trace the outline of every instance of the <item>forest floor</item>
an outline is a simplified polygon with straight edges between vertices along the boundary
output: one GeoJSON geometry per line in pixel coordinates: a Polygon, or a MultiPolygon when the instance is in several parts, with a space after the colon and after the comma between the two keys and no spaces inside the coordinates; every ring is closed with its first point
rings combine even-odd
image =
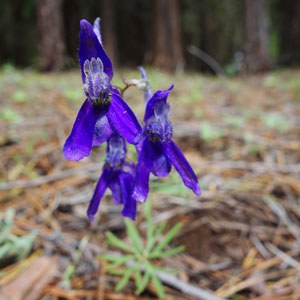
{"type": "MultiPolygon", "coordinates": [[[[153,90],[168,88],[173,82],[175,86],[169,97],[175,139],[197,174],[203,193],[199,198],[184,186],[174,169],[170,177],[163,179],[151,178],[151,191],[148,199],[152,204],[152,218],[155,224],[165,220],[169,226],[182,221],[183,227],[170,246],[185,245],[184,252],[157,262],[161,266],[177,269],[178,287],[163,281],[167,299],[198,299],[189,295],[193,285],[198,292],[208,292],[201,299],[269,300],[300,299],[300,70],[284,70],[252,77],[228,78],[205,77],[196,73],[180,74],[173,76],[149,70],[150,80],[153,90]],[[190,284],[188,292],[179,291],[185,283],[190,284]]],[[[124,223],[120,215],[120,207],[113,205],[109,193],[103,198],[97,218],[91,223],[87,220],[86,211],[95,183],[101,172],[105,150],[105,145],[94,149],[91,156],[79,162],[69,162],[63,156],[61,150],[84,98],[79,71],[54,74],[40,74],[31,70],[21,71],[6,65],[0,72],[0,217],[0,299],[30,300],[37,299],[156,299],[155,286],[149,285],[144,293],[137,297],[133,279],[120,293],[113,290],[120,278],[105,272],[106,263],[98,256],[117,249],[106,244],[105,233],[111,231],[127,242],[124,223]]],[[[144,110],[143,94],[133,87],[124,93],[125,99],[142,120],[144,110]]],[[[139,204],[136,224],[145,237],[144,204],[139,204]]],[[[120,70],[126,79],[139,78],[138,71],[120,70]]],[[[121,79],[116,77],[115,85],[122,85],[121,79]]]]}

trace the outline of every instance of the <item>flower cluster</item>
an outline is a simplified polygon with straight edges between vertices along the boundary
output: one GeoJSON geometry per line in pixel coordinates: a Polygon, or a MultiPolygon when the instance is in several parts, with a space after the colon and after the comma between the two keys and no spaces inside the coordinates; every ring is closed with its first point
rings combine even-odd
{"type": "Polygon", "coordinates": [[[100,19],[96,18],[93,27],[87,20],[80,20],[80,34],[79,57],[83,87],[86,99],[80,109],[70,134],[65,143],[63,153],[67,159],[77,161],[90,155],[92,147],[101,145],[102,143],[107,142],[106,158],[101,175],[96,187],[87,212],[88,218],[92,221],[98,209],[101,200],[107,188],[111,190],[114,203],[123,205],[122,215],[134,220],[136,213],[136,201],[145,202],[149,191],[149,181],[150,173],[158,177],[166,177],[171,172],[172,165],[182,178],[184,184],[193,191],[196,195],[200,195],[200,189],[196,175],[178,147],[172,140],[173,132],[172,124],[169,118],[170,107],[167,98],[173,87],[152,93],[145,70],[140,67],[141,79],[135,81],[135,85],[143,89],[146,108],[142,127],[132,110],[123,99],[118,89],[111,84],[113,76],[113,66],[103,47],[100,31],[100,19]],[[126,161],[126,142],[135,145],[138,155],[137,165],[126,161]]]}

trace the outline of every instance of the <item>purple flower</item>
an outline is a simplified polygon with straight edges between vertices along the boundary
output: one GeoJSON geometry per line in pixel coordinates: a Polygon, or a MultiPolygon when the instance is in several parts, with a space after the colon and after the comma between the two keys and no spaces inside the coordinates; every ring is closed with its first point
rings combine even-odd
{"type": "Polygon", "coordinates": [[[113,199],[116,204],[123,204],[122,216],[131,218],[133,220],[135,219],[136,211],[136,202],[132,197],[132,190],[133,192],[135,170],[134,165],[130,164],[125,161],[126,152],[127,152],[124,138],[115,133],[107,140],[107,150],[105,164],[103,167],[102,173],[96,187],[87,211],[88,218],[92,221],[97,211],[101,200],[107,188],[111,190],[113,199]]]}
{"type": "MultiPolygon", "coordinates": [[[[173,88],[173,84],[169,89],[162,91],[158,91],[147,101],[144,119],[143,138],[137,147],[139,153],[133,198],[138,201],[143,202],[146,200],[149,190],[149,180],[150,172],[159,177],[165,177],[170,173],[172,165],[180,175],[185,185],[192,190],[197,196],[201,193],[197,177],[186,159],[176,144],[172,141],[173,129],[172,125],[169,119],[170,106],[167,102],[167,97],[173,88]]],[[[147,98],[150,92],[150,88],[144,91],[147,98]]],[[[142,73],[143,78],[146,78],[145,72],[142,73]]]]}
{"type": "Polygon", "coordinates": [[[87,98],[83,104],[78,114],[70,134],[65,143],[63,150],[64,155],[67,159],[77,161],[89,155],[93,146],[98,146],[104,142],[116,131],[122,135],[129,143],[136,144],[138,141],[141,128],[136,117],[130,108],[122,98],[117,90],[110,84],[113,76],[113,69],[112,64],[102,45],[99,23],[101,19],[97,18],[93,26],[87,21],[83,19],[80,23],[80,34],[79,57],[82,78],[84,90],[87,98]]]}

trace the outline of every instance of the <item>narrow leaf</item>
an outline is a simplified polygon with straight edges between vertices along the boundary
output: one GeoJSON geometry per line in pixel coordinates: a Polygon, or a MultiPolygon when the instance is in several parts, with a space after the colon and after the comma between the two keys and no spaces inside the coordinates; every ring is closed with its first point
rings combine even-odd
{"type": "Polygon", "coordinates": [[[121,265],[126,263],[127,262],[131,260],[133,260],[133,256],[129,255],[124,255],[126,256],[121,256],[119,259],[115,261],[107,267],[107,271],[110,272],[111,272],[115,269],[121,265]]]}
{"type": "Polygon", "coordinates": [[[99,258],[105,260],[109,262],[118,263],[123,263],[129,260],[134,258],[134,256],[132,255],[115,255],[103,254],[98,256],[99,258]]]}
{"type": "Polygon", "coordinates": [[[156,290],[157,294],[160,299],[164,298],[165,294],[164,288],[161,282],[155,274],[152,274],[152,282],[156,290]]]}
{"type": "Polygon", "coordinates": [[[146,236],[147,238],[147,244],[146,249],[149,250],[150,250],[155,241],[154,236],[154,231],[155,227],[152,219],[151,208],[151,202],[149,201],[147,201],[145,205],[144,211],[146,220],[147,228],[146,236]]]}
{"type": "Polygon", "coordinates": [[[155,229],[153,235],[153,239],[152,237],[149,241],[148,239],[147,247],[147,251],[149,251],[150,252],[154,246],[158,239],[158,238],[165,228],[166,226],[166,222],[161,222],[155,229]]]}
{"type": "Polygon", "coordinates": [[[153,252],[158,252],[165,248],[179,231],[181,229],[182,225],[182,223],[177,223],[167,232],[161,242],[155,247],[153,252]]]}
{"type": "Polygon", "coordinates": [[[142,293],[146,288],[149,284],[151,279],[151,274],[147,272],[146,272],[141,282],[141,284],[136,291],[137,296],[138,295],[142,293]]]}
{"type": "Polygon", "coordinates": [[[140,270],[138,270],[140,269],[136,270],[134,280],[135,278],[135,284],[138,291],[141,287],[142,285],[142,275],[140,270]]]}
{"type": "Polygon", "coordinates": [[[107,240],[110,245],[111,243],[111,245],[121,249],[122,250],[127,251],[133,253],[134,253],[134,251],[133,247],[127,244],[120,239],[112,233],[111,232],[107,232],[106,235],[107,240]]]}
{"type": "Polygon", "coordinates": [[[115,289],[116,291],[120,291],[124,289],[125,285],[126,286],[130,279],[130,276],[133,271],[132,269],[127,269],[129,270],[126,270],[122,278],[118,283],[115,289]]]}
{"type": "Polygon", "coordinates": [[[126,227],[127,233],[130,238],[132,241],[135,248],[141,252],[142,252],[144,248],[143,245],[140,234],[139,233],[136,227],[133,222],[127,219],[124,220],[126,227]]]}

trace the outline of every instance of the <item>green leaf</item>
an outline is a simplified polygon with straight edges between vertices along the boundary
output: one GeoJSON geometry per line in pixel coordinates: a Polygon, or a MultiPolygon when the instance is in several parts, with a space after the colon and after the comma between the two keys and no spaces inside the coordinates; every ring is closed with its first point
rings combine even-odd
{"type": "Polygon", "coordinates": [[[127,233],[130,238],[131,239],[133,244],[135,248],[141,252],[143,251],[144,247],[139,233],[134,223],[131,221],[127,219],[124,220],[126,227],[127,233]]]}
{"type": "Polygon", "coordinates": [[[209,123],[207,122],[203,122],[200,128],[201,137],[205,140],[209,141],[220,138],[221,137],[225,134],[224,133],[222,129],[214,127],[209,123]]]}
{"type": "Polygon", "coordinates": [[[8,108],[3,108],[0,112],[0,119],[9,122],[17,122],[21,121],[22,118],[20,114],[16,111],[12,110],[13,109],[6,107],[8,108]]]}
{"type": "Polygon", "coordinates": [[[130,279],[130,275],[132,274],[133,270],[131,269],[127,269],[124,274],[122,278],[118,283],[115,289],[115,290],[119,292],[120,291],[124,289],[124,288],[128,283],[130,279]]]}
{"type": "Polygon", "coordinates": [[[4,245],[0,247],[0,261],[1,263],[5,261],[4,260],[8,257],[11,256],[10,252],[11,254],[13,247],[13,245],[11,244],[8,243],[4,244],[4,245]]]}
{"type": "Polygon", "coordinates": [[[151,208],[151,201],[147,201],[145,205],[144,212],[146,220],[147,228],[146,236],[147,238],[147,244],[146,248],[148,249],[148,243],[153,244],[154,236],[154,231],[155,227],[152,219],[151,208]]]}
{"type": "Polygon", "coordinates": [[[73,276],[74,276],[75,270],[75,266],[73,264],[69,264],[71,265],[68,265],[63,275],[63,285],[67,287],[70,287],[71,283],[70,281],[73,276]]]}
{"type": "Polygon", "coordinates": [[[122,263],[134,258],[134,256],[132,255],[114,255],[105,254],[97,256],[101,259],[105,260],[109,262],[113,262],[116,263],[120,262],[122,263]]]}
{"type": "Polygon", "coordinates": [[[153,252],[149,254],[149,258],[152,259],[156,258],[160,258],[172,256],[181,252],[185,250],[185,247],[183,246],[178,246],[178,247],[165,251],[153,252]]]}
{"type": "Polygon", "coordinates": [[[134,253],[134,251],[133,247],[127,244],[120,239],[112,233],[107,231],[106,236],[108,243],[122,250],[127,251],[133,253],[134,253]]]}
{"type": "Polygon", "coordinates": [[[124,264],[129,261],[134,259],[134,256],[132,255],[126,255],[122,256],[116,257],[112,260],[112,259],[107,257],[105,258],[101,257],[104,259],[111,262],[113,263],[111,264],[107,267],[107,271],[110,272],[114,269],[123,264],[124,264]],[[107,258],[109,259],[106,259],[107,258]]]}
{"type": "Polygon", "coordinates": [[[158,238],[165,228],[166,226],[166,222],[161,222],[156,228],[154,232],[153,237],[152,239],[148,241],[146,249],[150,252],[154,246],[157,241],[158,238]]]}
{"type": "Polygon", "coordinates": [[[136,293],[138,295],[142,293],[146,288],[150,282],[151,278],[151,274],[147,272],[146,272],[143,278],[139,287],[137,288],[136,293]]]}
{"type": "Polygon", "coordinates": [[[13,93],[11,97],[14,102],[19,103],[25,103],[29,101],[29,97],[27,95],[26,91],[22,90],[23,89],[19,89],[17,90],[13,93]]]}
{"type": "Polygon", "coordinates": [[[152,282],[156,290],[157,294],[159,298],[164,298],[165,294],[164,288],[161,282],[158,277],[154,274],[152,274],[152,282]]]}
{"type": "Polygon", "coordinates": [[[145,270],[145,272],[150,274],[150,275],[154,273],[154,266],[148,261],[147,260],[144,264],[145,270]]]}
{"type": "Polygon", "coordinates": [[[154,237],[156,239],[157,239],[166,227],[167,223],[165,222],[161,222],[156,228],[155,230],[154,237]]]}
{"type": "Polygon", "coordinates": [[[123,256],[117,255],[102,254],[97,256],[99,257],[99,258],[104,260],[108,262],[114,262],[120,259],[123,256]]]}
{"type": "Polygon", "coordinates": [[[117,276],[123,276],[125,274],[126,270],[122,268],[118,268],[116,269],[112,269],[108,271],[109,274],[117,276]]]}
{"type": "Polygon", "coordinates": [[[284,133],[288,131],[290,128],[291,127],[289,122],[288,119],[281,114],[277,113],[271,113],[267,114],[263,114],[262,116],[262,120],[265,125],[272,129],[274,128],[280,132],[284,133]]]}
{"type": "Polygon", "coordinates": [[[138,291],[141,288],[142,284],[142,274],[140,269],[137,269],[135,273],[134,280],[135,280],[135,284],[138,291]]]}
{"type": "Polygon", "coordinates": [[[181,223],[177,223],[167,232],[161,242],[154,248],[153,253],[158,252],[159,252],[167,246],[174,237],[179,231],[182,227],[183,224],[181,223]]]}

